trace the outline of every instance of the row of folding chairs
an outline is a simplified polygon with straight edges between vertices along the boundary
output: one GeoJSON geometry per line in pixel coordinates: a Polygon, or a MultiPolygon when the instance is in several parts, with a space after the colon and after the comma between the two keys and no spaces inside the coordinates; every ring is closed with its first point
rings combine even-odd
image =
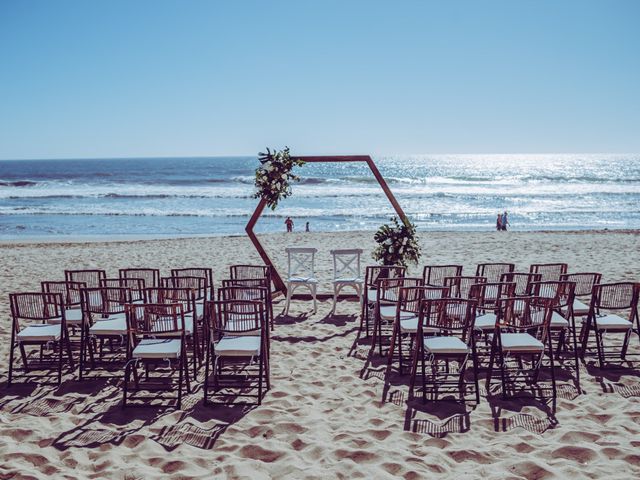
{"type": "Polygon", "coordinates": [[[119,278],[110,280],[102,270],[66,271],[66,281],[42,282],[42,292],[11,293],[10,300],[13,320],[8,385],[12,383],[16,350],[20,354],[25,374],[38,370],[46,363],[56,367],[60,384],[65,356],[71,372],[75,371],[74,343],[78,345],[79,380],[98,369],[108,371],[125,365],[125,404],[132,374],[137,388],[141,382],[136,367],[144,363],[145,379],[149,380],[149,367],[166,365],[169,370],[178,372],[178,405],[181,401],[183,378],[189,388],[189,379],[187,351],[191,349],[192,379],[196,379],[204,357],[206,365],[205,384],[205,402],[208,394],[209,366],[213,369],[213,383],[216,388],[225,364],[234,364],[226,358],[247,359],[258,364],[258,401],[262,399],[263,379],[268,384],[269,327],[274,327],[270,285],[270,267],[236,264],[230,268],[229,278],[222,281],[217,302],[213,298],[213,281],[209,271],[180,270],[184,276],[160,277],[154,269],[121,269],[119,278]],[[28,355],[27,349],[38,349],[35,368],[31,365],[34,355],[28,355]],[[146,287],[146,280],[161,286],[146,287]],[[203,273],[207,276],[185,276],[203,273]],[[154,273],[143,279],[148,272],[154,273]]]}
{"type": "MultiPolygon", "coordinates": [[[[403,369],[403,339],[408,339],[410,356],[413,360],[412,385],[418,359],[431,358],[438,351],[433,342],[439,343],[445,349],[452,346],[451,341],[451,331],[445,324],[456,328],[474,365],[486,353],[490,379],[495,360],[501,368],[506,367],[509,359],[516,359],[517,366],[523,366],[522,356],[533,359],[536,367],[540,367],[544,354],[532,354],[531,348],[546,352],[551,363],[565,352],[572,357],[574,377],[579,391],[580,386],[578,358],[583,356],[594,343],[600,368],[627,360],[629,340],[634,331],[640,339],[640,321],[638,317],[638,299],[640,287],[632,282],[601,284],[601,275],[593,273],[560,274],[557,280],[541,280],[540,273],[502,272],[498,282],[490,282],[484,276],[444,276],[435,281],[434,277],[406,278],[401,267],[375,267],[367,268],[367,276],[377,274],[378,282],[369,285],[367,306],[361,322],[361,333],[368,333],[365,312],[374,318],[371,342],[371,353],[377,348],[381,356],[384,336],[389,337],[388,362],[389,369],[397,353],[400,373],[403,369]],[[445,316],[422,315],[425,302],[447,300],[447,307],[438,312],[445,316]],[[604,334],[624,333],[622,345],[605,347],[604,334]],[[463,321],[461,312],[451,316],[448,312],[462,307],[469,316],[463,321]],[[586,304],[576,299],[578,291],[582,297],[588,292],[591,296],[586,304]],[[438,318],[441,323],[436,325],[429,324],[430,318],[438,318]],[[538,322],[529,322],[535,309],[538,322]],[[430,339],[426,349],[424,344],[429,336],[439,340],[430,339]],[[425,278],[433,282],[427,285],[425,278]],[[577,329],[576,318],[581,325],[577,329]]],[[[508,391],[505,375],[502,371],[503,393],[508,391]]],[[[450,273],[458,273],[459,269],[443,266],[450,273]]],[[[529,376],[539,371],[534,367],[529,376]]],[[[456,343],[462,352],[462,344],[456,343]]]]}
{"type": "MultiPolygon", "coordinates": [[[[576,304],[574,309],[586,315],[588,306],[583,303],[584,299],[590,297],[593,285],[601,282],[601,273],[584,273],[568,274],[568,263],[531,264],[527,272],[515,272],[516,267],[514,263],[479,263],[473,274],[463,277],[463,265],[427,265],[423,267],[422,281],[425,286],[444,286],[446,278],[460,277],[468,280],[462,280],[459,288],[468,289],[473,283],[473,279],[482,277],[487,282],[492,283],[508,281],[516,283],[516,294],[522,296],[527,295],[530,282],[564,280],[576,282],[575,295],[576,304]]],[[[377,300],[377,287],[380,281],[384,279],[401,278],[406,276],[406,268],[399,266],[367,266],[365,273],[365,283],[366,301],[362,303],[361,330],[364,325],[366,335],[369,336],[370,314],[372,310],[372,306],[377,300]]]]}

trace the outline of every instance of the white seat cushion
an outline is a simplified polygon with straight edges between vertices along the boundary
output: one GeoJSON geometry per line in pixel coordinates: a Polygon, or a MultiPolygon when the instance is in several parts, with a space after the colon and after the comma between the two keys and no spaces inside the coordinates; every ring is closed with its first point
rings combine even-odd
{"type": "Polygon", "coordinates": [[[199,320],[203,318],[204,308],[204,303],[203,301],[201,302],[196,302],[196,311],[197,319],[199,320]]]}
{"type": "Polygon", "coordinates": [[[22,329],[17,335],[17,340],[26,342],[30,341],[43,342],[60,340],[61,334],[61,324],[31,324],[22,329]]]}
{"type": "Polygon", "coordinates": [[[590,309],[589,305],[584,304],[584,303],[577,299],[574,299],[573,306],[574,315],[588,315],[590,309]]]}
{"type": "Polygon", "coordinates": [[[528,333],[501,333],[501,337],[502,350],[506,351],[527,352],[542,352],[544,348],[544,344],[528,333]]]}
{"type": "Polygon", "coordinates": [[[65,309],[65,317],[68,324],[80,324],[82,321],[83,313],[82,315],[82,310],[79,308],[76,308],[72,309],[65,309]]]}
{"type": "Polygon", "coordinates": [[[257,336],[242,335],[244,336],[225,336],[213,345],[216,356],[256,356],[260,354],[261,342],[261,338],[257,336]]]}
{"type": "Polygon", "coordinates": [[[377,301],[377,289],[368,288],[367,291],[367,301],[370,303],[376,303],[377,301]]]}
{"type": "Polygon", "coordinates": [[[596,317],[596,325],[598,329],[607,330],[627,330],[632,328],[632,323],[629,321],[623,318],[613,314],[611,314],[601,317],[596,317]]]}
{"type": "Polygon", "coordinates": [[[555,310],[552,314],[551,321],[550,325],[552,329],[563,329],[568,327],[569,325],[569,321],[557,312],[555,310]]]}
{"type": "Polygon", "coordinates": [[[143,339],[135,348],[132,353],[133,358],[154,359],[177,358],[180,356],[181,348],[181,341],[178,339],[143,339]]]}
{"type": "Polygon", "coordinates": [[[90,334],[95,335],[122,335],[127,333],[127,329],[126,318],[124,313],[115,314],[103,319],[96,319],[95,323],[89,329],[90,334]]]}
{"type": "Polygon", "coordinates": [[[335,279],[334,278],[333,283],[354,283],[359,284],[363,283],[363,279],[355,277],[351,277],[353,278],[341,278],[335,279]]]}
{"type": "Polygon", "coordinates": [[[184,314],[185,332],[188,335],[192,335],[194,330],[193,312],[189,312],[191,313],[184,314]]]}
{"type": "Polygon", "coordinates": [[[287,282],[294,283],[317,283],[317,279],[313,277],[291,277],[287,279],[287,282]]]}
{"type": "Polygon", "coordinates": [[[493,331],[495,327],[497,319],[496,315],[493,313],[486,313],[476,317],[474,325],[474,329],[481,331],[493,331]]]}
{"type": "MultiPolygon", "coordinates": [[[[397,307],[396,305],[380,305],[380,315],[382,319],[389,320],[395,320],[396,317],[397,307]]],[[[408,319],[416,316],[415,313],[411,312],[404,311],[400,311],[400,319],[408,319]]]]}
{"type": "MultiPolygon", "coordinates": [[[[406,333],[413,334],[417,333],[419,317],[415,316],[412,317],[406,318],[400,320],[400,325],[401,333],[406,333]]],[[[433,334],[441,332],[440,328],[434,327],[423,326],[423,332],[433,334]]]]}
{"type": "Polygon", "coordinates": [[[449,336],[445,336],[441,337],[424,337],[424,345],[427,352],[434,354],[464,354],[469,353],[469,346],[457,337],[449,336]]]}
{"type": "MultiPolygon", "coordinates": [[[[588,315],[590,309],[589,306],[577,299],[574,299],[573,306],[573,312],[575,317],[588,315]]],[[[562,309],[563,314],[567,314],[568,309],[565,305],[562,309]]]]}
{"type": "Polygon", "coordinates": [[[419,317],[414,316],[407,318],[400,318],[400,328],[402,333],[415,333],[417,332],[419,317]]]}
{"type": "MultiPolygon", "coordinates": [[[[65,316],[67,324],[71,324],[78,325],[82,323],[82,310],[79,308],[74,308],[72,309],[65,309],[65,316]]],[[[48,322],[52,324],[57,324],[61,322],[61,318],[56,318],[54,319],[49,319],[48,322]]]]}

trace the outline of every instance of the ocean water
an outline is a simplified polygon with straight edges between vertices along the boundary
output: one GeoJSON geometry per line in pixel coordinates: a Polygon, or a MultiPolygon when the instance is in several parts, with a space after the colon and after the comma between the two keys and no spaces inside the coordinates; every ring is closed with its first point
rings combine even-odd
{"type": "MultiPolygon", "coordinates": [[[[44,236],[155,235],[160,236],[222,234],[241,234],[257,203],[253,197],[253,172],[258,163],[256,157],[217,157],[213,158],[168,158],[0,161],[0,238],[9,239],[44,236]]],[[[640,228],[640,155],[422,155],[373,158],[406,213],[420,230],[493,230],[497,213],[508,210],[512,230],[611,229],[640,228]]],[[[307,220],[314,231],[374,229],[395,213],[366,165],[357,163],[306,164],[297,170],[304,180],[294,186],[294,196],[283,201],[275,212],[266,211],[256,229],[262,232],[284,231],[284,217],[292,216],[296,229],[302,229],[307,220]]]]}

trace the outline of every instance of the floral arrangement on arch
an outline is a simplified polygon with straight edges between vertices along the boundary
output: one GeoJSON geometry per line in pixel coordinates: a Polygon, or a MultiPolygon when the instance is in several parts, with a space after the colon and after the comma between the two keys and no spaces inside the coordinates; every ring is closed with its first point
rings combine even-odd
{"type": "Polygon", "coordinates": [[[378,245],[371,256],[377,261],[382,261],[383,265],[397,265],[407,267],[409,263],[417,264],[421,255],[421,249],[416,237],[416,226],[407,220],[406,223],[400,223],[397,217],[391,217],[391,224],[385,224],[380,227],[374,235],[374,239],[378,245]]]}
{"type": "Polygon", "coordinates": [[[300,159],[295,159],[290,156],[289,147],[285,147],[284,150],[271,152],[267,147],[267,153],[260,152],[258,158],[261,164],[255,171],[255,183],[256,191],[253,198],[260,198],[265,200],[268,207],[274,211],[280,200],[288,197],[292,194],[291,183],[299,181],[299,177],[292,173],[293,166],[301,166],[305,163],[300,159]]]}

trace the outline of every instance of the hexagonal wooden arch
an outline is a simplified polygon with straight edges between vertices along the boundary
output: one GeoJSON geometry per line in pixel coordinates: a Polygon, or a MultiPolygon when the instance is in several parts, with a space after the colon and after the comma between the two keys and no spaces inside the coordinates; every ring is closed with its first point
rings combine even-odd
{"type": "MultiPolygon", "coordinates": [[[[307,156],[297,157],[308,163],[337,162],[365,162],[368,166],[388,199],[396,212],[403,223],[407,223],[406,215],[392,193],[383,177],[380,173],[372,159],[369,155],[351,155],[349,156],[307,156]]],[[[264,210],[266,206],[266,201],[261,199],[249,221],[245,228],[248,235],[263,261],[265,265],[271,266],[272,270],[272,280],[276,290],[286,294],[286,286],[278,272],[256,235],[253,229],[264,210]]]]}

